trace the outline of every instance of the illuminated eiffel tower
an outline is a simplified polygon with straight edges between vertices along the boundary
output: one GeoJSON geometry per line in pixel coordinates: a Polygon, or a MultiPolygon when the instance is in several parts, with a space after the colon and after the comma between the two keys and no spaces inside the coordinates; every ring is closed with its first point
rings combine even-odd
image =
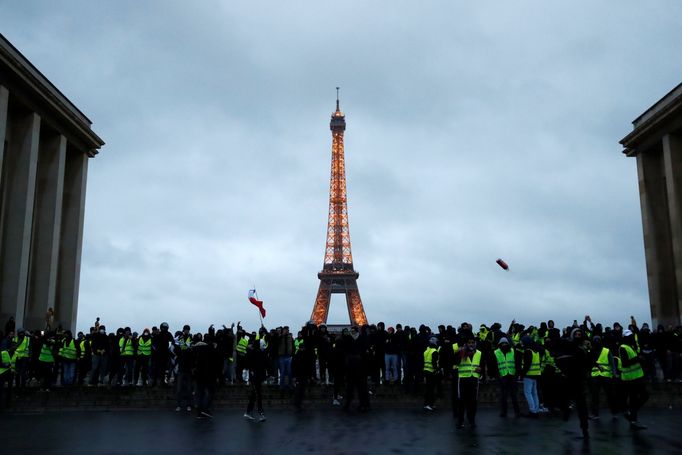
{"type": "Polygon", "coordinates": [[[328,316],[330,302],[332,293],[345,293],[350,322],[354,325],[367,325],[367,320],[357,285],[359,274],[354,270],[351,249],[348,217],[343,137],[346,126],[345,116],[339,109],[338,86],[337,88],[336,110],[331,117],[330,127],[332,134],[332,151],[329,208],[326,244],[323,268],[318,274],[320,284],[311,317],[312,322],[317,325],[326,323],[328,316]]]}

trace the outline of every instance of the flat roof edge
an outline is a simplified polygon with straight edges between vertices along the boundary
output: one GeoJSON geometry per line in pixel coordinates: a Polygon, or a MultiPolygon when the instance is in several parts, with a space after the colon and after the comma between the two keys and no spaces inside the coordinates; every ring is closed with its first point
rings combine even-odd
{"type": "Polygon", "coordinates": [[[663,97],[636,119],[633,123],[634,129],[618,142],[627,149],[635,149],[638,142],[653,130],[660,124],[672,115],[682,111],[682,82],[663,97]]]}
{"type": "Polygon", "coordinates": [[[34,89],[41,96],[82,134],[92,148],[98,148],[104,145],[104,141],[91,129],[92,122],[46,77],[0,32],[0,61],[4,61],[10,68],[14,69],[17,75],[30,87],[34,89]]]}

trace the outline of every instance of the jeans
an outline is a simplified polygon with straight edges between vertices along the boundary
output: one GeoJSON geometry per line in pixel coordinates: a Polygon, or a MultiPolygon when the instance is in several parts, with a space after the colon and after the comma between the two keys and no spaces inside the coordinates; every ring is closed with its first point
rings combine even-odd
{"type": "Polygon", "coordinates": [[[539,412],[539,400],[537,388],[537,380],[533,378],[528,377],[524,377],[523,379],[524,395],[526,399],[528,404],[529,412],[535,414],[539,412]]]}
{"type": "Polygon", "coordinates": [[[191,405],[192,393],[192,380],[190,372],[178,372],[176,379],[176,398],[177,406],[182,408],[191,405]]]}
{"type": "Polygon", "coordinates": [[[280,380],[279,384],[281,388],[285,388],[285,377],[287,382],[286,387],[291,387],[292,379],[292,369],[291,371],[292,357],[290,356],[279,356],[279,368],[280,380]]]}
{"type": "Polygon", "coordinates": [[[512,375],[507,375],[499,378],[501,401],[501,415],[506,416],[508,407],[508,398],[511,398],[513,408],[516,415],[520,414],[517,396],[516,378],[512,375]]]}
{"type": "Polygon", "coordinates": [[[257,411],[262,414],[263,412],[262,398],[262,394],[261,381],[252,380],[250,384],[250,389],[249,400],[247,408],[247,413],[252,413],[255,404],[257,407],[257,411]]]}
{"type": "Polygon", "coordinates": [[[105,377],[107,373],[107,360],[108,360],[106,355],[92,354],[92,365],[90,383],[94,385],[98,383],[98,381],[103,384],[105,381],[105,377]]]}
{"type": "Polygon", "coordinates": [[[75,381],[76,363],[75,361],[62,361],[62,385],[66,386],[73,385],[75,381]]]}
{"type": "Polygon", "coordinates": [[[236,365],[233,356],[233,360],[227,359],[225,360],[224,365],[223,374],[226,382],[231,384],[235,382],[236,378],[236,365]]]}
{"type": "Polygon", "coordinates": [[[216,385],[214,381],[210,381],[206,382],[201,381],[196,383],[196,400],[197,412],[199,416],[203,412],[209,413],[211,405],[212,405],[213,397],[215,393],[216,385]]]}
{"type": "Polygon", "coordinates": [[[9,408],[11,402],[12,388],[12,381],[13,379],[11,371],[7,371],[0,375],[0,410],[5,408],[9,408]]]}
{"type": "Polygon", "coordinates": [[[399,381],[400,377],[399,363],[399,359],[397,354],[384,354],[385,366],[385,381],[399,381]]]}

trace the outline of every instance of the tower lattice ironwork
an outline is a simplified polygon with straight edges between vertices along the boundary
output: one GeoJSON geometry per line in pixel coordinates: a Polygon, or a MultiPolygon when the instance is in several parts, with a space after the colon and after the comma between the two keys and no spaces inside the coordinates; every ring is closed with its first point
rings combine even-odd
{"type": "Polygon", "coordinates": [[[367,320],[357,285],[359,274],[354,270],[352,256],[348,217],[344,149],[344,132],[346,127],[345,115],[340,110],[337,86],[336,111],[331,115],[330,127],[332,134],[332,151],[329,208],[326,244],[323,267],[322,271],[318,273],[320,283],[311,319],[316,324],[326,323],[328,316],[331,294],[336,293],[345,293],[348,311],[351,324],[358,325],[367,325],[367,320]]]}

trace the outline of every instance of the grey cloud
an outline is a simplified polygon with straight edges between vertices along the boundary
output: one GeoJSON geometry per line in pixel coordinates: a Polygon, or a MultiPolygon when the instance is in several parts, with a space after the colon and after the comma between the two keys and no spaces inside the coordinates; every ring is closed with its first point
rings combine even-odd
{"type": "MultiPolygon", "coordinates": [[[[331,137],[328,128],[336,86],[341,85],[341,106],[347,115],[346,152],[353,255],[369,319],[391,323],[481,322],[548,319],[567,323],[588,313],[607,321],[649,318],[635,164],[621,155],[617,141],[628,131],[629,122],[679,81],[682,4],[673,0],[643,7],[635,2],[576,2],[557,6],[538,1],[490,4],[392,2],[390,7],[351,1],[333,9],[317,2],[247,4],[172,1],[114,3],[26,1],[0,4],[2,31],[34,64],[89,116],[107,145],[90,164],[79,318],[80,329],[100,314],[111,325],[191,324],[198,327],[241,319],[253,327],[259,321],[255,310],[245,299],[249,286],[256,284],[268,310],[267,323],[295,325],[308,319],[317,288],[325,238],[331,137]],[[494,262],[500,256],[508,260],[512,270],[504,273],[494,262]]],[[[343,303],[334,299],[333,317],[345,318],[343,303]]]]}

